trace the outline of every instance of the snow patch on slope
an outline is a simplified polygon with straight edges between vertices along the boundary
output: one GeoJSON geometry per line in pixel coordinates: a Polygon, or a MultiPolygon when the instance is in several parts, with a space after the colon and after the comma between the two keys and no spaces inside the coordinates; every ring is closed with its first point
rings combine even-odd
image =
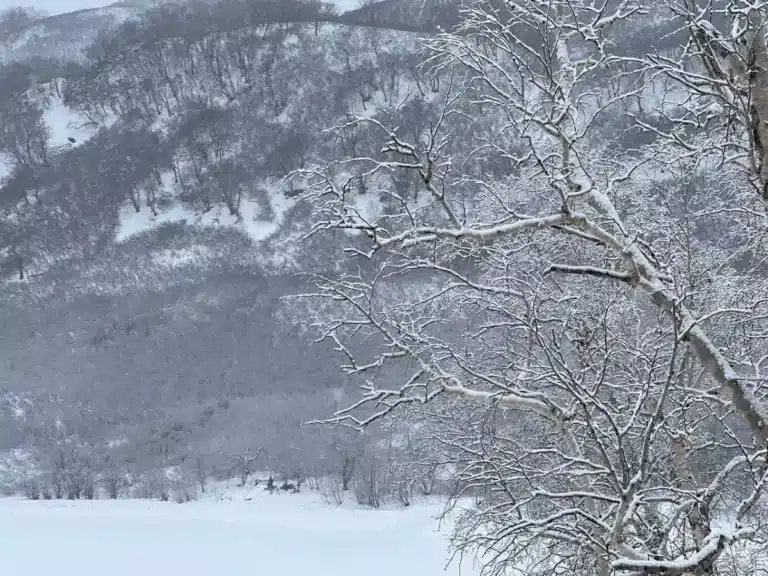
{"type": "Polygon", "coordinates": [[[81,117],[74,111],[63,104],[59,98],[52,98],[49,106],[43,114],[43,118],[49,129],[50,133],[49,145],[54,148],[63,147],[69,147],[81,145],[89,139],[96,133],[97,129],[91,126],[87,126],[81,117]],[[75,139],[75,142],[71,142],[69,138],[75,139]]]}
{"type": "MultiPolygon", "coordinates": [[[[283,192],[283,187],[278,183],[265,185],[263,189],[272,214],[264,214],[263,204],[254,198],[244,197],[241,202],[238,215],[231,215],[224,204],[217,205],[207,212],[202,213],[180,203],[175,203],[169,207],[160,209],[155,216],[148,207],[142,207],[138,212],[130,205],[124,206],[120,212],[116,242],[123,242],[132,237],[169,223],[184,223],[205,228],[218,227],[239,229],[255,242],[261,242],[274,235],[279,229],[287,213],[295,204],[295,200],[287,198],[283,192]]],[[[165,194],[172,195],[169,189],[173,184],[164,177],[165,194]]]]}
{"type": "Polygon", "coordinates": [[[4,178],[10,175],[11,171],[11,164],[4,160],[2,156],[0,156],[0,185],[4,178]]]}
{"type": "Polygon", "coordinates": [[[119,223],[116,238],[116,242],[123,242],[134,236],[151,230],[168,223],[194,223],[196,216],[194,212],[179,204],[166,209],[162,209],[155,215],[148,208],[144,207],[140,211],[136,212],[132,206],[123,206],[119,215],[119,223]]]}
{"type": "Polygon", "coordinates": [[[295,205],[295,201],[287,198],[279,184],[273,184],[266,187],[266,193],[273,215],[272,219],[265,219],[261,213],[261,208],[258,203],[251,200],[244,201],[241,207],[241,225],[249,237],[256,242],[265,240],[278,231],[288,211],[295,205]]]}
{"type": "Polygon", "coordinates": [[[378,195],[374,193],[368,193],[366,194],[359,194],[354,201],[354,206],[361,218],[369,222],[373,222],[383,214],[384,208],[378,195]]]}
{"type": "Polygon", "coordinates": [[[346,12],[360,8],[362,3],[361,0],[333,0],[327,3],[333,5],[338,9],[340,13],[346,12]]]}

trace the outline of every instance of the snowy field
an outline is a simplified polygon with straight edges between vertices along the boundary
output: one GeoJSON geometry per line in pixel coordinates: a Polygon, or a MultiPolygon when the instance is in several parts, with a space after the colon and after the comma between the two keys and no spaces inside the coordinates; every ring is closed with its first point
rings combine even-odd
{"type": "Polygon", "coordinates": [[[169,576],[247,575],[314,576],[439,576],[473,576],[469,566],[445,566],[448,555],[446,530],[438,531],[439,504],[415,505],[408,509],[374,511],[327,505],[318,494],[270,495],[257,490],[250,495],[210,498],[186,504],[134,500],[66,501],[36,502],[17,499],[0,499],[0,560],[3,574],[74,576],[169,576]]]}

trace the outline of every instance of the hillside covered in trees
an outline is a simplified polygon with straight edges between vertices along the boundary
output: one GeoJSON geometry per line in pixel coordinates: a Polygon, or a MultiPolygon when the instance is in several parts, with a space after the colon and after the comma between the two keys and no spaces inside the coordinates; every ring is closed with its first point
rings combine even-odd
{"type": "MultiPolygon", "coordinates": [[[[412,32],[414,19],[384,18],[386,3],[343,13],[335,6],[317,3],[228,0],[221,2],[166,3],[150,8],[129,3],[38,20],[20,11],[7,12],[3,28],[0,109],[0,281],[2,285],[0,365],[0,445],[10,470],[49,475],[56,466],[81,467],[94,478],[108,471],[136,475],[194,460],[212,473],[227,473],[248,450],[264,446],[259,465],[292,474],[319,473],[338,464],[338,434],[301,426],[308,420],[328,415],[356,382],[338,375],[330,345],[314,343],[308,308],[284,299],[307,289],[304,273],[338,271],[340,251],[328,238],[307,238],[311,209],[301,198],[303,179],[289,177],[294,171],[338,153],[373,153],[378,142],[363,130],[341,140],[324,131],[357,113],[383,117],[410,94],[417,94],[404,111],[415,131],[429,121],[437,85],[419,70],[418,44],[424,33],[412,32]]],[[[382,200],[373,192],[361,195],[360,210],[379,210],[382,200]]],[[[356,451],[371,441],[353,437],[356,451]]]]}

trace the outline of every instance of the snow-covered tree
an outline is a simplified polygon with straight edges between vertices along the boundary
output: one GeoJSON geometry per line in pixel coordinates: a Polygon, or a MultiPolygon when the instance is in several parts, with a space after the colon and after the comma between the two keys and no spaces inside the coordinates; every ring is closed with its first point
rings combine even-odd
{"type": "Polygon", "coordinates": [[[337,312],[317,316],[321,338],[331,340],[345,360],[343,371],[366,381],[362,398],[329,420],[361,429],[384,417],[407,418],[428,427],[427,435],[455,469],[457,497],[473,491],[481,503],[463,515],[453,540],[458,552],[478,551],[488,572],[496,574],[710,574],[762,545],[768,429],[762,371],[766,359],[765,180],[763,139],[767,6],[732,0],[718,2],[621,0],[597,3],[585,0],[480,0],[464,11],[460,26],[426,43],[423,64],[435,78],[439,114],[414,140],[407,137],[399,107],[353,119],[336,129],[341,133],[363,126],[379,130],[383,146],[377,155],[348,157],[301,172],[315,179],[311,200],[318,217],[312,233],[343,230],[350,258],[360,261],[360,273],[312,278],[317,289],[307,297],[329,300],[337,312]],[[416,195],[402,194],[395,184],[402,172],[418,176],[416,195]],[[378,200],[380,210],[367,210],[364,197],[378,200]],[[368,184],[365,192],[356,189],[361,173],[368,184]]]}

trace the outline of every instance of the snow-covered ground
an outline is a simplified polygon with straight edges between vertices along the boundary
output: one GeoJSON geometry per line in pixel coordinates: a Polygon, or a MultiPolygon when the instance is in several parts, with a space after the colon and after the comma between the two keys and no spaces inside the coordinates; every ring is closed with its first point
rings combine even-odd
{"type": "MultiPolygon", "coordinates": [[[[264,183],[264,193],[272,211],[271,218],[261,214],[260,202],[244,196],[240,205],[240,217],[232,216],[224,205],[220,203],[207,213],[197,212],[178,203],[173,204],[167,208],[162,208],[154,216],[148,207],[142,206],[138,213],[127,203],[121,208],[116,239],[118,243],[166,223],[182,222],[201,227],[228,227],[241,229],[255,242],[263,241],[277,232],[289,210],[295,205],[295,201],[285,197],[279,182],[264,183]]],[[[171,197],[175,196],[172,174],[166,172],[163,176],[163,187],[160,194],[171,197]]]]}
{"type": "Polygon", "coordinates": [[[188,576],[226,575],[335,576],[385,576],[417,574],[421,576],[473,576],[472,566],[445,566],[448,552],[446,530],[438,531],[439,504],[415,505],[407,509],[375,511],[328,505],[318,493],[270,495],[257,488],[250,493],[206,498],[186,504],[134,500],[64,501],[36,502],[17,499],[0,499],[0,553],[3,574],[74,576],[166,576],[173,573],[188,576]]]}
{"type": "Polygon", "coordinates": [[[50,131],[49,145],[53,148],[79,146],[92,137],[96,132],[96,128],[92,126],[85,126],[85,120],[81,117],[73,110],[65,106],[58,97],[54,97],[42,116],[50,131]],[[70,141],[71,137],[75,142],[70,141]]]}
{"type": "Polygon", "coordinates": [[[10,163],[4,159],[2,155],[0,155],[0,181],[6,177],[11,173],[10,163]]]}

